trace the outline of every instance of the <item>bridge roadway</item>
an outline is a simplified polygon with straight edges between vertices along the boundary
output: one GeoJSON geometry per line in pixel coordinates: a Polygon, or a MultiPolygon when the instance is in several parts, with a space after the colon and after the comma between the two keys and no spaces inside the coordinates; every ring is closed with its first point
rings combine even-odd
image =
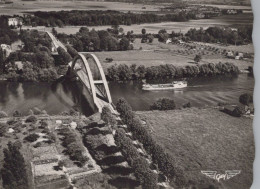
{"type": "Polygon", "coordinates": [[[66,52],[67,50],[67,49],[64,44],[59,41],[51,32],[47,31],[46,33],[48,34],[51,39],[53,43],[54,47],[56,50],[57,52],[58,47],[60,47],[64,49],[66,52]]]}

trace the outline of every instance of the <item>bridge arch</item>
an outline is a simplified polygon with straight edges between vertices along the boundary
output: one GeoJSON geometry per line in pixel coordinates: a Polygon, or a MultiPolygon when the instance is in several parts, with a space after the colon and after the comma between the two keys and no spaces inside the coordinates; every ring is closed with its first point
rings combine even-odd
{"type": "Polygon", "coordinates": [[[85,52],[80,52],[73,60],[71,66],[71,68],[76,74],[82,83],[87,87],[93,98],[93,100],[99,112],[101,112],[104,105],[110,105],[111,107],[112,101],[111,96],[106,78],[103,69],[99,60],[94,54],[89,53],[85,52]]]}

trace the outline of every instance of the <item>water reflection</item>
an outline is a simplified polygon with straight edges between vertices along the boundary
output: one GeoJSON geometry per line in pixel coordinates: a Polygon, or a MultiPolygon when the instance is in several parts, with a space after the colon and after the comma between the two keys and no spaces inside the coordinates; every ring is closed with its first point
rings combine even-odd
{"type": "MultiPolygon", "coordinates": [[[[192,106],[196,106],[199,107],[207,105],[215,105],[219,102],[224,102],[237,103],[240,95],[246,92],[253,92],[254,86],[254,78],[241,73],[238,77],[228,77],[204,78],[196,78],[188,80],[188,87],[180,90],[164,91],[142,91],[142,82],[137,82],[119,83],[109,82],[109,87],[114,104],[120,98],[125,98],[132,106],[134,110],[148,110],[151,104],[159,98],[163,98],[164,97],[174,99],[175,102],[179,107],[188,102],[191,102],[192,106]]],[[[74,107],[78,109],[85,115],[91,115],[93,112],[93,101],[85,88],[78,82],[69,81],[62,78],[52,84],[48,83],[20,83],[0,81],[0,110],[3,110],[10,114],[17,110],[24,114],[27,114],[29,110],[35,107],[45,110],[50,114],[57,114],[70,109],[74,107]]],[[[163,81],[167,83],[171,81],[163,81]]]]}

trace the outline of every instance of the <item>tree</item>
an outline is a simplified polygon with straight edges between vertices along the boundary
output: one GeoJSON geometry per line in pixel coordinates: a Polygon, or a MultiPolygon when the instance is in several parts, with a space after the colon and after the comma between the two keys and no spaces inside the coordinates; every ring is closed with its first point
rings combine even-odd
{"type": "Polygon", "coordinates": [[[239,98],[239,102],[244,105],[248,105],[247,106],[251,103],[253,103],[253,96],[251,94],[245,93],[246,94],[242,94],[239,98]]]}
{"type": "Polygon", "coordinates": [[[34,65],[35,65],[39,68],[49,68],[54,66],[54,60],[52,56],[46,52],[44,51],[37,51],[35,55],[36,61],[34,65]]]}
{"type": "Polygon", "coordinates": [[[0,73],[1,75],[4,71],[5,63],[5,54],[4,50],[0,47],[0,73]]]}
{"type": "Polygon", "coordinates": [[[25,161],[17,146],[9,142],[8,144],[8,148],[3,149],[4,153],[4,162],[3,167],[1,170],[1,172],[3,187],[9,189],[13,188],[20,189],[27,189],[28,187],[28,181],[25,161]]]}
{"type": "Polygon", "coordinates": [[[128,50],[130,44],[129,40],[125,37],[124,37],[120,40],[119,44],[120,48],[120,50],[124,51],[128,50]]]}
{"type": "Polygon", "coordinates": [[[61,61],[60,64],[63,64],[67,65],[72,59],[71,55],[67,52],[61,47],[58,47],[57,50],[60,58],[58,59],[61,61]]]}
{"type": "Polygon", "coordinates": [[[154,36],[150,34],[150,35],[147,36],[147,38],[149,42],[149,43],[153,43],[154,37],[154,36]]]}
{"type": "Polygon", "coordinates": [[[164,42],[164,43],[168,40],[169,36],[169,35],[165,29],[163,29],[159,31],[158,34],[158,41],[160,42],[164,42]]]}
{"type": "Polygon", "coordinates": [[[146,29],[143,28],[141,32],[142,32],[143,35],[147,34],[146,33],[146,29]]]}
{"type": "Polygon", "coordinates": [[[194,59],[195,62],[198,63],[200,62],[202,58],[201,55],[196,55],[194,59]]]}
{"type": "Polygon", "coordinates": [[[4,123],[0,123],[0,137],[4,136],[7,131],[8,125],[4,123]]]}
{"type": "Polygon", "coordinates": [[[53,27],[52,30],[52,34],[55,36],[57,36],[58,33],[56,29],[53,27]]]}
{"type": "Polygon", "coordinates": [[[33,68],[32,64],[30,62],[26,62],[23,64],[23,68],[21,78],[22,81],[36,81],[38,80],[36,71],[33,68]]]}

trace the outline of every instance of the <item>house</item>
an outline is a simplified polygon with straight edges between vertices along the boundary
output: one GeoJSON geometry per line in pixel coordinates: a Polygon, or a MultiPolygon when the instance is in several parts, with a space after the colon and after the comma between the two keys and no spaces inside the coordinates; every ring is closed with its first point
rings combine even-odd
{"type": "Polygon", "coordinates": [[[238,53],[238,56],[242,58],[244,57],[243,53],[238,53]]]}
{"type": "Polygon", "coordinates": [[[167,44],[172,43],[172,40],[171,39],[167,39],[165,43],[167,44]]]}
{"type": "Polygon", "coordinates": [[[226,56],[229,58],[233,58],[234,57],[234,53],[230,51],[228,52],[227,52],[226,56]]]}
{"type": "Polygon", "coordinates": [[[23,25],[22,20],[18,17],[10,17],[12,18],[8,18],[8,26],[12,26],[15,27],[21,25],[23,25]]]}

